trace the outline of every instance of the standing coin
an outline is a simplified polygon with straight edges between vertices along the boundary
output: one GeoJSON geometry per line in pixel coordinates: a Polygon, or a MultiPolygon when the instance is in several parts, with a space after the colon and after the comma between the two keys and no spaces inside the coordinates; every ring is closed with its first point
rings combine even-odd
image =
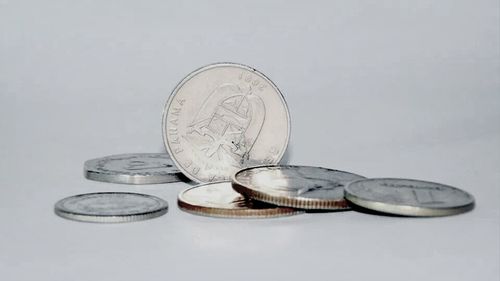
{"type": "Polygon", "coordinates": [[[290,120],[286,102],[278,89],[266,76],[254,69],[244,65],[229,63],[220,63],[206,66],[191,73],[177,85],[166,104],[163,116],[163,136],[166,149],[179,169],[189,178],[198,182],[226,181],[239,169],[255,165],[268,164],[277,164],[281,159],[287,147],[290,129],[290,120]]]}
{"type": "Polygon", "coordinates": [[[466,192],[456,188],[442,184],[424,181],[406,179],[402,179],[382,178],[384,179],[369,179],[356,181],[347,186],[345,190],[345,195],[348,200],[354,204],[368,209],[392,214],[408,216],[444,216],[458,214],[472,209],[474,205],[474,199],[472,195],[466,192]]]}
{"type": "Polygon", "coordinates": [[[251,200],[244,197],[232,189],[230,182],[217,182],[215,183],[203,184],[187,189],[179,194],[178,201],[179,207],[184,211],[200,215],[219,217],[244,218],[262,218],[283,216],[287,216],[299,213],[301,212],[292,208],[285,208],[251,200]]]}
{"type": "Polygon", "coordinates": [[[236,173],[233,177],[233,188],[240,193],[253,199],[281,206],[291,207],[303,209],[330,210],[334,210],[349,209],[348,204],[344,197],[344,186],[348,183],[355,180],[363,179],[364,177],[347,172],[317,167],[301,166],[288,166],[263,166],[244,169],[236,173]]]}
{"type": "Polygon", "coordinates": [[[140,153],[136,154],[128,154],[114,155],[86,161],[84,165],[84,174],[87,179],[106,182],[128,184],[154,184],[174,182],[179,181],[182,174],[175,166],[168,154],[162,153],[140,153]]]}
{"type": "Polygon", "coordinates": [[[133,193],[103,192],[105,193],[94,193],[84,194],[68,197],[59,201],[55,205],[55,213],[61,217],[73,220],[87,222],[110,223],[128,222],[144,220],[158,217],[166,213],[168,209],[168,203],[162,199],[149,195],[133,193]]]}

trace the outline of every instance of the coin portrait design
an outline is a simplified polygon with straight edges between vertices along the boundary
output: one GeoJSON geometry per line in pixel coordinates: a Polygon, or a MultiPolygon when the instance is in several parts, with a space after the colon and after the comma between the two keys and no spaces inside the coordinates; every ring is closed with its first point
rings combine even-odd
{"type": "Polygon", "coordinates": [[[280,161],[287,147],[290,130],[290,123],[288,109],[283,97],[275,85],[261,73],[247,66],[229,63],[221,63],[204,67],[188,75],[174,90],[166,104],[163,117],[163,136],[165,145],[174,162],[185,175],[198,182],[211,182],[228,180],[233,173],[242,168],[262,164],[275,164],[280,161]]]}

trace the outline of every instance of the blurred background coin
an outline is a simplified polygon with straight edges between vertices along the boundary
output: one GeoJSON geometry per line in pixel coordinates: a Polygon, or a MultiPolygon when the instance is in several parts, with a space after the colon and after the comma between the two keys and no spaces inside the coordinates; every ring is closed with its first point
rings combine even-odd
{"type": "Polygon", "coordinates": [[[168,154],[164,153],[138,153],[134,154],[122,154],[103,157],[86,161],[84,165],[84,174],[87,179],[106,182],[126,184],[156,184],[180,181],[182,176],[181,172],[176,168],[168,154]]]}
{"type": "Polygon", "coordinates": [[[163,137],[166,148],[179,169],[192,180],[203,183],[230,180],[231,175],[242,168],[257,165],[279,163],[287,147],[290,133],[290,121],[288,109],[284,99],[277,87],[264,75],[251,67],[232,63],[219,63],[203,67],[190,74],[177,85],[166,104],[163,117],[163,137]]]}
{"type": "Polygon", "coordinates": [[[216,183],[202,184],[188,189],[180,193],[178,199],[178,204],[181,209],[187,212],[201,215],[217,217],[238,218],[261,218],[285,216],[301,213],[293,208],[285,208],[256,201],[246,198],[232,189],[230,182],[218,182],[216,183]]]}
{"type": "Polygon", "coordinates": [[[113,223],[139,221],[158,217],[164,214],[168,211],[168,203],[160,198],[144,194],[113,192],[105,192],[101,193],[94,193],[84,194],[68,197],[59,201],[55,205],[55,213],[60,216],[67,219],[86,222],[107,223],[113,223]]]}
{"type": "Polygon", "coordinates": [[[474,199],[472,195],[464,191],[457,188],[437,183],[417,180],[388,178],[383,178],[379,179],[366,179],[353,182],[346,187],[345,191],[345,195],[348,200],[354,204],[367,209],[391,214],[409,216],[442,216],[458,214],[471,210],[474,205],[474,199]]]}
{"type": "Polygon", "coordinates": [[[250,198],[272,204],[282,206],[313,210],[336,210],[349,209],[348,203],[344,198],[344,186],[348,183],[355,180],[363,179],[364,177],[352,173],[318,167],[283,165],[285,166],[263,166],[244,169],[236,173],[233,178],[233,188],[240,193],[250,198]]]}

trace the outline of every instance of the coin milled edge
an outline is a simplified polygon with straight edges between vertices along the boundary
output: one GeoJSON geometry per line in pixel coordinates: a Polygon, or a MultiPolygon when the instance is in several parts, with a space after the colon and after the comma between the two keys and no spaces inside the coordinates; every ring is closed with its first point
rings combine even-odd
{"type": "Polygon", "coordinates": [[[304,211],[287,207],[282,207],[276,206],[276,208],[264,209],[230,209],[211,207],[202,206],[190,204],[183,200],[182,195],[192,189],[202,186],[226,182],[231,183],[228,181],[221,181],[217,182],[207,183],[185,189],[179,193],[177,202],[180,209],[189,213],[208,217],[227,218],[245,219],[274,218],[290,216],[303,213],[304,211]]]}
{"type": "Polygon", "coordinates": [[[236,179],[237,174],[246,170],[257,168],[276,167],[303,167],[318,168],[327,170],[352,174],[362,177],[360,175],[349,172],[321,167],[297,165],[263,165],[259,166],[249,167],[236,172],[232,177],[232,186],[234,190],[247,197],[270,204],[287,207],[309,210],[329,210],[333,211],[350,210],[351,208],[345,198],[341,200],[328,200],[309,198],[303,198],[297,199],[297,197],[283,197],[270,195],[260,191],[254,190],[245,186],[236,179]]]}

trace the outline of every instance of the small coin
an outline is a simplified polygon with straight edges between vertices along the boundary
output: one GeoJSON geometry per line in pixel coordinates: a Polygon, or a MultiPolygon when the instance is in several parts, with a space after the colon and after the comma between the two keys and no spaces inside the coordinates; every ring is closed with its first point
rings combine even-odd
{"type": "Polygon", "coordinates": [[[383,179],[366,179],[353,182],[345,188],[345,198],[354,204],[370,210],[378,211],[391,214],[409,216],[444,216],[462,213],[471,210],[474,205],[474,199],[472,195],[464,191],[457,188],[437,183],[431,182],[407,179],[381,178],[383,179]]]}
{"type": "Polygon", "coordinates": [[[178,204],[181,209],[190,213],[207,216],[233,218],[262,218],[286,216],[300,213],[300,211],[292,208],[285,208],[251,200],[242,196],[231,188],[231,182],[220,182],[204,184],[187,189],[179,194],[178,200],[178,204]]]}
{"type": "Polygon", "coordinates": [[[160,198],[143,194],[115,192],[104,192],[102,193],[94,193],[84,194],[68,197],[59,201],[55,205],[55,213],[60,216],[67,219],[86,222],[109,223],[129,222],[149,219],[161,216],[168,211],[168,203],[160,198]]]}
{"type": "Polygon", "coordinates": [[[181,171],[192,180],[203,183],[229,180],[232,175],[241,168],[265,164],[277,164],[284,154],[288,144],[290,129],[290,119],[286,102],[277,87],[264,75],[251,67],[232,63],[218,63],[203,67],[190,74],[177,85],[167,102],[164,110],[162,127],[164,143],[168,152],[181,171]]]}
{"type": "Polygon", "coordinates": [[[263,166],[244,169],[236,173],[233,177],[233,188],[240,193],[253,199],[276,205],[304,209],[315,210],[336,210],[349,209],[348,203],[344,198],[344,186],[348,183],[355,180],[363,179],[364,177],[351,173],[347,172],[317,167],[283,165],[285,166],[263,166]]]}
{"type": "Polygon", "coordinates": [[[87,179],[106,182],[126,184],[153,184],[166,183],[180,181],[181,172],[175,166],[168,154],[164,153],[139,153],[135,154],[125,154],[115,155],[89,160],[84,163],[84,174],[87,179]]]}

